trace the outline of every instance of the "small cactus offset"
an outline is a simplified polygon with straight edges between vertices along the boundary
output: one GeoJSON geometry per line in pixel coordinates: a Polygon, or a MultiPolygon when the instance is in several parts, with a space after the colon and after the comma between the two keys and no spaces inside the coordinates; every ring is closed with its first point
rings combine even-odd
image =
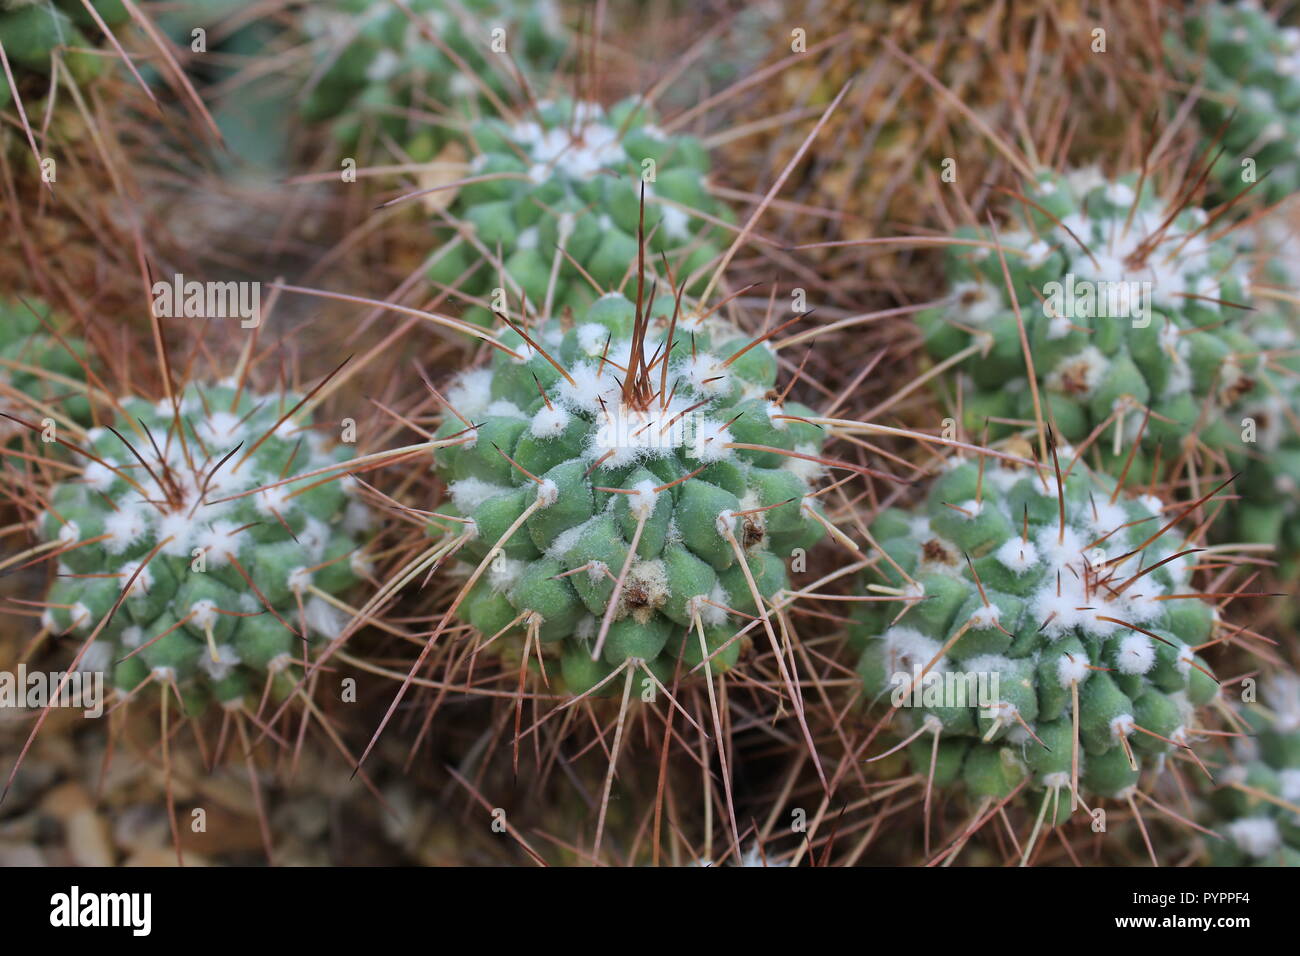
{"type": "Polygon", "coordinates": [[[1205,137],[1220,137],[1225,152],[1215,161],[1212,177],[1230,197],[1251,188],[1251,195],[1267,202],[1276,202],[1300,189],[1300,121],[1296,120],[1300,101],[1300,28],[1280,25],[1257,1],[1243,0],[1235,3],[1211,2],[1185,21],[1181,37],[1171,30],[1164,42],[1179,73],[1205,86],[1195,106],[1205,137]]]}
{"type": "Polygon", "coordinates": [[[1209,798],[1213,815],[1207,822],[1220,839],[1208,839],[1211,862],[1221,866],[1300,866],[1300,679],[1290,672],[1266,680],[1264,706],[1243,705],[1237,709],[1247,734],[1235,742],[1237,762],[1218,772],[1215,786],[1209,798]]]}
{"type": "MultiPolygon", "coordinates": [[[[84,395],[85,385],[85,343],[75,336],[54,332],[58,325],[49,307],[40,301],[0,298],[0,411],[19,419],[44,419],[52,414],[83,423],[89,420],[89,405],[84,395]]],[[[22,426],[10,418],[0,419],[0,443],[22,432],[22,426]]]]}
{"type": "Polygon", "coordinates": [[[514,100],[519,70],[527,81],[557,66],[569,40],[558,9],[552,3],[522,3],[517,0],[415,0],[405,5],[414,16],[386,0],[333,0],[312,4],[301,24],[313,43],[315,67],[302,108],[310,122],[332,121],[334,137],[342,144],[354,146],[370,124],[399,144],[415,162],[429,161],[450,138],[459,138],[451,118],[465,122],[478,115],[495,115],[498,103],[514,100]],[[446,126],[415,118],[417,112],[445,114],[449,121],[446,126]]]}
{"type": "MultiPolygon", "coordinates": [[[[539,105],[536,114],[513,124],[498,119],[484,120],[469,131],[477,152],[470,166],[470,177],[448,210],[450,217],[467,225],[469,232],[446,244],[431,268],[430,277],[470,295],[484,295],[503,283],[511,297],[526,296],[536,311],[586,308],[603,289],[616,288],[628,278],[638,253],[638,230],[643,204],[648,248],[656,262],[666,253],[679,282],[695,293],[709,277],[703,273],[719,256],[717,220],[730,221],[733,215],[709,193],[709,156],[702,143],[689,135],[669,134],[658,128],[652,108],[637,99],[624,100],[607,111],[595,103],[567,99],[539,105]]],[[[464,317],[490,326],[490,313],[481,306],[470,306],[464,317]]]]}
{"type": "Polygon", "coordinates": [[[764,340],[752,340],[715,316],[677,313],[673,298],[659,298],[642,310],[620,294],[609,292],[574,322],[549,321],[501,332],[491,365],[464,373],[448,392],[436,473],[446,482],[452,506],[436,524],[467,540],[459,554],[479,566],[464,604],[467,619],[487,640],[513,632],[528,641],[560,648],[564,680],[573,693],[586,693],[629,660],[645,661],[663,683],[670,681],[680,655],[686,668],[698,666],[706,654],[714,671],[734,665],[742,646],[735,633],[787,584],[786,558],[823,536],[820,516],[807,496],[819,469],[820,429],[801,420],[814,413],[775,394],[777,361],[764,340]]]}
{"type": "Polygon", "coordinates": [[[886,509],[869,527],[881,553],[868,592],[849,636],[863,648],[858,668],[867,700],[882,707],[894,703],[913,725],[909,753],[916,771],[938,788],[962,784],[974,799],[1004,800],[1020,786],[1043,793],[1039,819],[1062,821],[1072,812],[1072,792],[1090,810],[1100,798],[1126,798],[1146,770],[1159,771],[1170,754],[1196,738],[1197,710],[1217,698],[1218,683],[1195,649],[1210,641],[1220,626],[1216,609],[1188,586],[1191,559],[1182,541],[1168,529],[1169,514],[1157,499],[1124,495],[1111,478],[1090,472],[1077,460],[1060,484],[1049,469],[961,462],[936,479],[925,504],[913,511],[886,509]]]}
{"type": "Polygon", "coordinates": [[[165,684],[174,680],[189,710],[199,710],[211,699],[235,707],[293,660],[304,660],[318,640],[335,636],[348,617],[338,611],[338,599],[367,571],[362,545],[369,522],[369,509],[349,496],[349,481],[337,465],[353,456],[346,444],[331,448],[310,426],[293,421],[301,397],[285,391],[258,395],[232,380],[209,384],[192,383],[170,400],[121,399],[116,423],[87,432],[87,446],[67,442],[86,459],[81,477],[55,485],[40,529],[47,541],[58,542],[58,576],[48,592],[44,625],[53,632],[95,637],[80,665],[87,670],[111,670],[114,686],[128,694],[150,678],[165,684]]]}

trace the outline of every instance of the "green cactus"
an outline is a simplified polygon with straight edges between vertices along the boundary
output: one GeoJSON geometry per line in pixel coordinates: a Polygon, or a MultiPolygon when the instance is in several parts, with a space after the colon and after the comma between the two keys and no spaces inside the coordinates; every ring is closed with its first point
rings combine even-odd
{"type": "MultiPolygon", "coordinates": [[[[535,116],[512,125],[498,119],[484,120],[470,131],[477,153],[471,164],[470,176],[500,174],[500,178],[463,185],[448,212],[468,225],[474,239],[449,242],[430,270],[430,277],[470,295],[485,295],[503,282],[484,254],[499,255],[506,274],[505,289],[513,298],[523,293],[540,312],[554,286],[551,308],[557,314],[565,305],[581,312],[597,297],[592,281],[602,289],[619,287],[636,259],[643,184],[647,257],[656,262],[666,253],[679,283],[690,278],[689,292],[696,292],[707,279],[705,267],[718,257],[720,229],[693,212],[731,222],[731,212],[708,192],[709,157],[701,142],[690,136],[663,133],[648,105],[629,98],[607,111],[596,104],[566,100],[541,105],[535,116]]],[[[466,309],[465,318],[490,326],[492,316],[479,305],[466,309]]]]}
{"type": "MultiPolygon", "coordinates": [[[[812,546],[825,532],[805,496],[819,470],[820,429],[801,420],[814,413],[792,401],[779,406],[770,396],[778,372],[773,352],[715,317],[675,316],[673,298],[659,298],[641,313],[621,294],[605,294],[576,322],[546,321],[533,326],[527,343],[513,327],[501,332],[491,365],[462,374],[447,394],[448,411],[438,437],[456,443],[439,451],[436,468],[451,497],[441,514],[471,519],[461,559],[486,568],[463,604],[469,623],[487,639],[502,634],[523,635],[559,651],[563,679],[573,693],[587,692],[629,659],[645,660],[661,681],[668,683],[680,654],[687,668],[700,664],[707,646],[712,670],[725,670],[735,662],[742,646],[732,638],[748,618],[732,618],[728,609],[750,616],[758,614],[754,591],[766,603],[787,584],[786,557],[812,546]]],[[[461,534],[467,525],[455,524],[448,533],[461,534]]],[[[600,692],[618,690],[612,680],[600,692]]]]}
{"type": "Polygon", "coordinates": [[[1164,42],[1177,72],[1205,86],[1195,108],[1206,138],[1220,135],[1224,153],[1216,159],[1212,176],[1228,196],[1239,194],[1257,181],[1264,180],[1250,194],[1266,204],[1276,202],[1300,189],[1300,118],[1300,28],[1280,25],[1258,2],[1211,3],[1185,21],[1183,37],[1171,31],[1164,42]]]}
{"type": "MultiPolygon", "coordinates": [[[[77,83],[86,83],[102,74],[105,62],[102,57],[85,51],[103,43],[103,32],[80,0],[0,0],[0,38],[16,82],[21,88],[30,82],[47,80],[51,73],[53,59],[58,55],[77,83]]],[[[129,20],[129,14],[121,0],[93,0],[92,5],[107,26],[116,27],[129,20]]],[[[0,110],[6,109],[12,104],[13,93],[5,76],[0,71],[0,110]]]]}
{"type": "Polygon", "coordinates": [[[334,0],[313,4],[302,20],[305,31],[313,38],[316,63],[309,94],[301,107],[310,122],[332,121],[336,141],[348,147],[356,145],[366,124],[375,123],[416,161],[429,161],[448,138],[449,130],[412,115],[420,110],[468,119],[473,115],[496,112],[484,88],[504,103],[515,99],[515,68],[532,81],[558,64],[568,39],[557,9],[550,2],[525,4],[512,0],[412,0],[408,6],[423,26],[413,23],[398,6],[378,0],[334,0]],[[470,74],[424,33],[427,28],[464,63],[470,74]],[[493,52],[493,43],[504,43],[505,53],[493,52]]]}
{"type": "Polygon", "coordinates": [[[82,668],[111,671],[114,686],[126,693],[152,675],[161,682],[174,678],[189,710],[201,709],[209,699],[237,707],[247,693],[260,694],[269,676],[279,676],[287,663],[338,632],[343,620],[332,601],[347,591],[366,570],[361,546],[368,523],[368,509],[349,497],[350,481],[339,469],[320,472],[353,456],[347,445],[329,449],[318,434],[289,415],[300,399],[288,391],[258,395],[226,381],[185,387],[175,402],[123,398],[115,425],[89,431],[83,475],[53,487],[40,529],[46,540],[59,542],[59,573],[48,594],[44,623],[52,632],[87,636],[96,630],[125,589],[127,598],[85,653],[82,668]]]}
{"type": "Polygon", "coordinates": [[[1216,786],[1210,797],[1211,816],[1205,821],[1221,839],[1208,838],[1211,864],[1225,866],[1300,866],[1300,750],[1300,680],[1292,673],[1275,675],[1265,683],[1265,703],[1269,706],[1242,705],[1237,711],[1249,728],[1249,735],[1235,741],[1237,762],[1217,774],[1216,786]]]}
{"type": "Polygon", "coordinates": [[[940,789],[961,783],[971,797],[1005,799],[1019,786],[1042,793],[1039,818],[1060,823],[1070,815],[1075,773],[1080,801],[1090,810],[1100,798],[1125,797],[1145,770],[1159,771],[1170,752],[1195,738],[1197,710],[1217,697],[1218,684],[1194,649],[1210,640],[1219,625],[1214,605],[1187,594],[1191,559],[1173,533],[1159,533],[1168,517],[1158,499],[1117,494],[1114,479],[1092,473],[1077,461],[1060,488],[1050,471],[962,461],[937,478],[925,504],[911,511],[885,509],[870,526],[882,556],[873,568],[879,577],[854,615],[849,640],[862,649],[858,669],[869,706],[897,706],[915,735],[907,751],[916,771],[931,778],[940,789]]]}
{"type": "MultiPolygon", "coordinates": [[[[1157,466],[1179,461],[1185,452],[1243,473],[1236,488],[1243,500],[1219,531],[1233,539],[1281,544],[1284,555],[1297,553],[1286,521],[1300,474],[1300,454],[1287,407],[1296,394],[1295,321],[1252,293],[1250,239],[1231,234],[1211,241],[1205,212],[1195,207],[1169,211],[1147,183],[1136,203],[1136,175],[1106,182],[1087,172],[1061,176],[1043,174],[1027,196],[1028,229],[1004,228],[999,234],[1034,367],[1042,418],[1064,439],[1078,444],[1099,431],[1092,444],[1104,470],[1147,483],[1157,466]]],[[[1036,416],[1020,332],[996,249],[960,244],[948,257],[949,294],[943,303],[917,316],[930,354],[938,361],[964,355],[963,425],[980,436],[987,422],[991,437],[1034,428],[1036,416]]],[[[963,229],[963,238],[975,242],[992,240],[991,234],[963,229]]]]}
{"type": "MultiPolygon", "coordinates": [[[[52,410],[84,425],[90,418],[90,408],[84,392],[86,348],[83,341],[60,330],[58,336],[51,330],[59,325],[48,306],[38,301],[0,298],[0,410],[25,421],[39,420],[52,410]]],[[[0,421],[0,442],[22,432],[22,426],[8,419],[0,421]]]]}

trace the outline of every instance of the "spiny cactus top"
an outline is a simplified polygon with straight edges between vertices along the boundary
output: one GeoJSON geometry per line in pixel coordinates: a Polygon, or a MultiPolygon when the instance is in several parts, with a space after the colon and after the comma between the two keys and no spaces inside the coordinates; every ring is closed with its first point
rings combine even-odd
{"type": "Polygon", "coordinates": [[[638,321],[635,305],[619,294],[607,294],[572,325],[553,320],[533,326],[526,343],[515,330],[502,331],[492,365],[463,374],[447,394],[449,409],[438,436],[464,440],[438,452],[437,473],[447,483],[452,505],[437,510],[470,518],[469,526],[448,523],[452,533],[473,535],[460,554],[477,565],[499,541],[502,550],[464,603],[470,623],[487,638],[506,631],[535,635],[543,643],[563,642],[563,676],[574,693],[585,692],[630,657],[647,661],[666,683],[680,652],[689,666],[702,659],[697,620],[710,650],[712,668],[723,669],[736,660],[741,642],[730,640],[746,621],[728,613],[756,614],[755,592],[767,602],[787,583],[785,561],[794,549],[811,547],[824,532],[806,499],[822,437],[804,406],[774,402],[775,354],[715,317],[686,316],[673,323],[673,299],[659,299],[638,321]],[[591,660],[603,632],[602,661],[591,660]]]}
{"type": "Polygon", "coordinates": [[[334,120],[336,137],[344,144],[355,144],[366,122],[374,122],[416,161],[428,161],[447,137],[448,130],[413,116],[416,111],[469,118],[471,103],[478,113],[495,111],[485,89],[504,102],[512,102],[516,69],[533,84],[540,73],[556,66],[568,40],[558,10],[552,2],[521,3],[516,0],[412,0],[408,5],[418,22],[412,22],[400,8],[386,0],[330,0],[312,4],[302,20],[307,33],[314,38],[316,73],[303,109],[310,121],[334,120]],[[458,65],[440,43],[465,65],[458,65]]]}
{"type": "MultiPolygon", "coordinates": [[[[0,40],[14,73],[15,80],[21,86],[29,76],[49,77],[52,60],[57,53],[78,82],[84,82],[100,74],[104,67],[104,58],[90,53],[73,51],[68,48],[88,49],[103,43],[102,31],[80,0],[0,0],[0,40]]],[[[114,27],[129,19],[129,14],[120,0],[93,0],[92,4],[106,25],[114,27]]],[[[7,79],[0,70],[0,110],[10,106],[12,95],[7,79]]]]}
{"type": "Polygon", "coordinates": [[[1300,28],[1279,25],[1260,3],[1244,1],[1236,3],[1209,3],[1185,22],[1183,39],[1172,33],[1165,40],[1177,70],[1205,86],[1195,106],[1205,135],[1213,138],[1223,129],[1224,154],[1217,160],[1213,175],[1228,195],[1240,193],[1257,180],[1265,180],[1250,193],[1261,202],[1276,202],[1300,188],[1300,120],[1296,119],[1300,100],[1300,28]],[[1242,162],[1252,161],[1253,170],[1242,162]]]}
{"type": "Polygon", "coordinates": [[[319,471],[353,456],[347,445],[328,448],[320,434],[288,417],[301,397],[284,391],[259,395],[225,380],[211,385],[190,384],[178,397],[179,417],[172,402],[124,398],[115,424],[90,430],[84,474],[54,486],[41,527],[46,540],[59,540],[59,575],[49,591],[45,625],[57,633],[91,634],[129,585],[124,603],[82,660],[85,670],[112,670],[116,687],[130,691],[150,676],[177,681],[188,706],[200,707],[209,697],[234,704],[249,690],[260,692],[267,678],[321,639],[337,635],[343,618],[333,603],[366,570],[361,537],[368,524],[368,509],[348,496],[350,478],[319,471]]]}
{"type": "MultiPolygon", "coordinates": [[[[89,406],[84,395],[79,393],[79,386],[86,379],[82,363],[85,355],[84,343],[78,338],[64,333],[62,341],[49,330],[51,311],[47,305],[38,301],[0,298],[0,411],[25,421],[42,420],[54,412],[84,423],[89,417],[89,406]]],[[[8,419],[0,419],[0,443],[23,431],[22,426],[8,419]]]]}
{"type": "MultiPolygon", "coordinates": [[[[477,153],[471,165],[471,177],[498,177],[463,186],[448,212],[471,227],[476,245],[463,239],[447,245],[429,273],[434,280],[480,296],[501,285],[514,302],[522,291],[540,312],[553,285],[552,311],[567,306],[582,310],[595,299],[592,281],[604,289],[619,287],[636,261],[642,185],[645,193],[645,228],[652,265],[667,253],[679,285],[720,253],[713,236],[720,230],[692,212],[730,221],[730,213],[708,191],[709,156],[701,143],[692,136],[669,134],[658,128],[650,106],[631,98],[606,111],[597,104],[567,100],[540,104],[537,111],[513,125],[494,119],[478,124],[470,131],[477,153]],[[496,256],[498,250],[508,278],[504,282],[482,252],[496,256]]],[[[491,316],[480,306],[466,311],[466,318],[491,326],[491,316]]],[[[708,278],[697,276],[689,292],[708,278]]]]}
{"type": "Polygon", "coordinates": [[[1210,799],[1214,814],[1207,824],[1224,840],[1209,839],[1212,860],[1216,865],[1300,866],[1300,813],[1295,809],[1300,803],[1300,679],[1290,672],[1266,680],[1263,706],[1244,704],[1237,711],[1249,726],[1251,735],[1235,740],[1238,762],[1219,772],[1210,799]]]}
{"type": "Polygon", "coordinates": [[[1070,813],[1069,793],[1078,755],[1079,795],[1089,807],[1097,797],[1122,796],[1138,783],[1140,769],[1160,762],[1195,736],[1194,710],[1217,695],[1217,683],[1196,651],[1219,625],[1216,610],[1187,585],[1192,560],[1167,524],[1170,516],[1158,500],[1117,494],[1114,481],[1075,464],[1060,495],[1053,473],[961,462],[937,479],[924,506],[911,512],[887,508],[869,528],[883,551],[869,595],[894,599],[865,605],[850,635],[863,649],[859,667],[867,697],[886,707],[894,694],[918,735],[909,752],[918,772],[927,774],[938,734],[934,784],[943,787],[961,780],[973,796],[1004,798],[1029,775],[1029,788],[1047,791],[1062,819],[1070,813]]]}
{"type": "MultiPolygon", "coordinates": [[[[1211,450],[1240,451],[1241,437],[1222,412],[1258,389],[1259,348],[1237,328],[1249,295],[1248,266],[1232,236],[1212,242],[1205,211],[1194,207],[1174,210],[1156,196],[1149,181],[1137,196],[1137,175],[1109,181],[1084,171],[1066,176],[1044,174],[1029,188],[1021,225],[1003,227],[999,234],[1026,333],[1045,417],[1067,441],[1080,442],[1105,423],[1097,444],[1121,465],[1140,429],[1145,450],[1162,443],[1172,452],[1191,434],[1211,450]],[[1145,408],[1153,413],[1143,429],[1145,408]]],[[[1014,420],[1032,428],[1035,416],[1024,351],[996,249],[958,245],[947,259],[951,292],[946,302],[917,316],[929,349],[936,359],[989,348],[963,365],[975,388],[965,399],[965,424],[977,436],[989,419],[993,435],[1005,430],[998,420],[1014,420]]],[[[962,230],[972,240],[992,240],[985,231],[962,230]]],[[[1139,456],[1134,474],[1144,474],[1146,462],[1139,456]]]]}

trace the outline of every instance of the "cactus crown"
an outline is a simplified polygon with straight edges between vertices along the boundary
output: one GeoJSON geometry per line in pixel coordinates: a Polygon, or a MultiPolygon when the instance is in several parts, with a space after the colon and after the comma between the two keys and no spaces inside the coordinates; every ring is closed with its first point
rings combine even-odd
{"type": "MultiPolygon", "coordinates": [[[[1218,626],[1213,606],[1187,594],[1191,560],[1166,526],[1163,505],[1148,496],[1120,495],[1113,480],[1087,471],[1078,461],[1060,484],[1037,469],[961,462],[937,479],[924,506],[912,512],[885,509],[870,527],[882,553],[875,569],[889,582],[872,590],[889,596],[865,604],[850,635],[863,649],[859,670],[869,699],[901,694],[896,703],[916,726],[910,756],[922,774],[930,773],[931,753],[938,755],[932,783],[943,787],[960,780],[978,797],[1005,798],[1029,776],[1028,786],[1056,796],[1072,787],[1077,757],[1080,798],[1124,796],[1137,783],[1143,765],[1160,763],[1175,747],[1185,747],[1195,732],[1194,710],[1217,695],[1217,683],[1195,651],[1218,626]]],[[[1054,808],[1063,817],[1070,812],[1068,797],[1054,808]]]]}
{"type": "MultiPolygon", "coordinates": [[[[525,295],[536,311],[587,308],[602,289],[620,287],[637,258],[642,189],[648,250],[656,262],[665,254],[691,293],[708,278],[700,274],[720,253],[713,236],[721,227],[710,225],[702,216],[729,221],[731,215],[708,192],[709,157],[702,144],[692,136],[669,134],[657,127],[652,109],[639,99],[624,100],[607,111],[597,104],[566,99],[539,105],[534,115],[513,124],[495,118],[475,125],[470,133],[476,150],[469,175],[485,179],[463,185],[449,211],[452,218],[467,223],[474,237],[443,251],[430,277],[476,296],[503,282],[513,296],[525,295]],[[484,254],[501,263],[504,281],[495,266],[482,266],[484,254]]],[[[478,306],[465,316],[490,326],[490,314],[478,306]]]]}
{"type": "Polygon", "coordinates": [[[366,572],[360,545],[369,520],[366,507],[349,497],[350,482],[335,465],[353,456],[345,445],[330,449],[316,432],[291,420],[300,397],[288,392],[257,395],[230,380],[211,385],[191,384],[172,401],[153,403],[134,397],[123,398],[115,425],[89,430],[82,476],[54,486],[41,528],[47,540],[59,542],[59,575],[49,592],[45,626],[56,632],[99,633],[80,663],[86,669],[114,669],[114,685],[129,692],[151,675],[162,682],[175,680],[188,705],[199,706],[209,697],[237,706],[254,678],[259,692],[266,676],[304,653],[313,636],[335,637],[343,620],[332,602],[366,572]],[[100,625],[125,591],[127,597],[105,627],[100,625]]]}
{"type": "Polygon", "coordinates": [[[820,428],[800,420],[813,414],[800,405],[773,400],[777,369],[773,352],[712,315],[679,315],[673,298],[660,298],[641,309],[618,293],[601,296],[577,323],[552,320],[500,333],[491,366],[465,372],[449,390],[436,471],[447,484],[453,513],[470,519],[462,557],[482,563],[496,546],[501,551],[467,597],[468,621],[488,639],[510,632],[544,643],[562,642],[564,676],[573,692],[586,692],[628,659],[644,660],[667,681],[680,653],[691,666],[702,661],[701,636],[716,669],[729,667],[740,651],[728,612],[752,615],[786,585],[785,555],[816,542],[823,530],[804,499],[819,469],[820,428]]]}

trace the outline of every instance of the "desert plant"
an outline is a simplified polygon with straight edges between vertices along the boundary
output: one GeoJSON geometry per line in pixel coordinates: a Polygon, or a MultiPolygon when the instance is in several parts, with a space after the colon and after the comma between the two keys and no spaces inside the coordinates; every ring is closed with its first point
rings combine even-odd
{"type": "Polygon", "coordinates": [[[89,430],[85,445],[66,439],[60,442],[86,460],[80,478],[57,483],[50,491],[40,533],[57,548],[58,574],[47,595],[44,624],[50,631],[94,637],[80,659],[82,668],[112,671],[114,686],[128,695],[149,680],[173,685],[193,713],[212,700],[236,707],[294,661],[307,659],[316,639],[336,636],[347,617],[339,612],[339,597],[367,572],[362,540],[368,527],[368,510],[347,495],[349,484],[340,465],[353,456],[347,445],[329,446],[308,422],[293,420],[302,399],[286,391],[257,394],[237,380],[194,384],[156,404],[134,396],[119,400],[116,423],[89,430]]]}
{"type": "Polygon", "coordinates": [[[529,641],[560,646],[564,679],[572,693],[618,690],[608,678],[630,660],[647,662],[662,683],[671,679],[679,656],[693,668],[707,655],[714,670],[730,667],[741,651],[731,614],[751,615],[787,584],[785,556],[815,543],[825,532],[808,494],[816,474],[823,430],[802,420],[813,412],[774,393],[777,364],[765,341],[751,339],[714,315],[681,312],[679,300],[664,296],[640,307],[618,293],[599,298],[577,322],[545,321],[525,330],[512,324],[497,336],[491,365],[464,373],[449,390],[436,471],[448,486],[450,505],[434,523],[441,533],[465,538],[460,555],[478,566],[465,602],[468,620],[488,640],[524,634],[529,641]]]}
{"type": "MultiPolygon", "coordinates": [[[[481,296],[503,284],[512,297],[527,296],[533,311],[556,315],[562,308],[585,309],[604,289],[619,288],[635,272],[643,197],[648,248],[656,260],[664,255],[690,291],[699,291],[709,277],[705,273],[720,255],[719,234],[732,215],[709,191],[710,157],[698,138],[661,131],[651,107],[638,99],[628,99],[607,110],[591,102],[565,99],[539,105],[535,116],[512,123],[499,119],[486,119],[469,130],[475,149],[467,180],[447,210],[448,218],[465,226],[440,251],[429,275],[438,283],[454,285],[466,295],[481,296]]],[[[489,309],[477,303],[465,311],[465,318],[487,325],[493,323],[489,309]]]]}
{"type": "Polygon", "coordinates": [[[1294,115],[1300,104],[1300,28],[1280,25],[1274,16],[1253,0],[1232,3],[1208,2],[1166,34],[1165,44],[1178,71],[1204,86],[1195,106],[1205,136],[1221,138],[1223,153],[1216,158],[1212,175],[1226,196],[1234,196],[1248,189],[1263,202],[1275,202],[1295,192],[1300,185],[1300,155],[1295,144],[1300,130],[1294,115]]]}
{"type": "Polygon", "coordinates": [[[870,525],[880,553],[850,636],[863,649],[858,667],[868,705],[893,706],[911,727],[905,743],[913,766],[931,788],[961,787],[982,809],[1023,789],[1038,793],[1038,823],[1061,824],[1080,803],[1091,811],[1102,799],[1130,800],[1145,771],[1158,776],[1166,762],[1195,742],[1202,709],[1219,695],[1218,682],[1198,652],[1224,628],[1215,606],[1189,586],[1193,553],[1171,528],[1180,515],[1150,496],[1126,495],[1114,479],[1088,471],[1077,459],[1066,471],[958,461],[935,481],[924,505],[912,510],[886,509],[870,525]]]}

